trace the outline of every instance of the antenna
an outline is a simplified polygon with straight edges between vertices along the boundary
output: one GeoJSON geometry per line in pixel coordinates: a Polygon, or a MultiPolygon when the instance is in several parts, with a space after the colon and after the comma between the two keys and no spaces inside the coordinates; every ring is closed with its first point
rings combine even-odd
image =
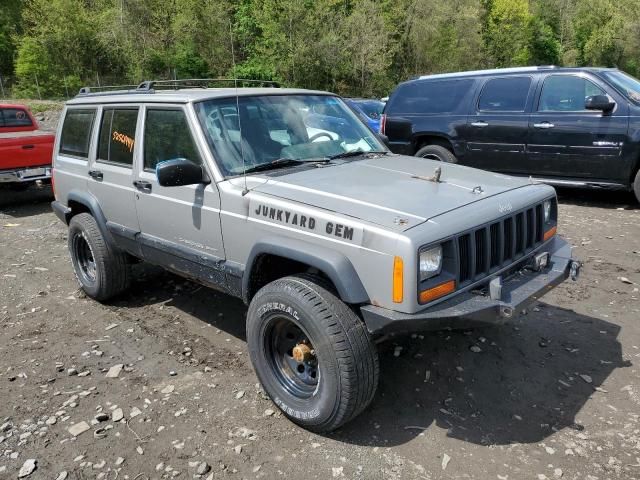
{"type": "Polygon", "coordinates": [[[244,188],[242,192],[242,196],[245,196],[249,191],[247,186],[246,169],[244,151],[244,142],[242,134],[242,123],[240,111],[239,106],[239,101],[238,84],[236,68],[232,24],[231,20],[229,20],[230,30],[231,51],[232,55],[232,62],[234,74],[234,82],[236,98],[236,106],[237,110],[239,131],[240,139],[240,150],[242,161],[244,184],[244,188]]]}

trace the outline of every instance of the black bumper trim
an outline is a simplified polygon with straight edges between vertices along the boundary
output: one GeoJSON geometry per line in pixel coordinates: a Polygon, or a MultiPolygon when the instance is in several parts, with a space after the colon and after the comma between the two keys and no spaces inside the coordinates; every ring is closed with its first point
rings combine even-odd
{"type": "Polygon", "coordinates": [[[66,224],[68,224],[68,218],[71,213],[71,209],[65,206],[61,203],[57,201],[51,202],[52,209],[55,214],[60,220],[66,224]]]}
{"type": "MultiPolygon", "coordinates": [[[[550,264],[543,272],[522,270],[503,281],[501,300],[493,300],[488,296],[468,292],[464,292],[436,305],[413,314],[403,313],[371,305],[360,307],[363,317],[369,331],[373,334],[382,334],[398,332],[437,330],[447,328],[464,328],[484,324],[499,324],[503,323],[569,277],[572,267],[579,270],[579,264],[572,259],[571,246],[557,236],[542,251],[548,251],[550,255],[550,264]]],[[[497,275],[490,275],[486,279],[487,284],[497,275]]]]}

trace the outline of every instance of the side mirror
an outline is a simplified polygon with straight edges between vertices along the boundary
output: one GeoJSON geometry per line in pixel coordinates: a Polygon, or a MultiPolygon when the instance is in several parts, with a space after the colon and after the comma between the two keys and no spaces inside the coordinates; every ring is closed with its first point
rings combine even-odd
{"type": "Polygon", "coordinates": [[[585,108],[588,110],[600,110],[606,113],[612,111],[615,107],[615,102],[611,101],[608,96],[604,95],[595,95],[586,97],[585,102],[585,108]]]}
{"type": "Polygon", "coordinates": [[[156,174],[158,182],[161,186],[168,187],[189,185],[205,183],[207,182],[202,166],[196,164],[184,158],[178,158],[159,162],[156,166],[156,174]]]}

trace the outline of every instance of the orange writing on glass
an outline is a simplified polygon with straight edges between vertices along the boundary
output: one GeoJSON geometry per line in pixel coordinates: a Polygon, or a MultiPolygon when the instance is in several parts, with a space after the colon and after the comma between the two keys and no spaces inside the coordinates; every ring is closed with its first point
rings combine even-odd
{"type": "Polygon", "coordinates": [[[131,152],[132,152],[134,145],[134,139],[124,134],[114,131],[112,135],[113,141],[115,141],[121,143],[127,147],[130,153],[131,152]]]}

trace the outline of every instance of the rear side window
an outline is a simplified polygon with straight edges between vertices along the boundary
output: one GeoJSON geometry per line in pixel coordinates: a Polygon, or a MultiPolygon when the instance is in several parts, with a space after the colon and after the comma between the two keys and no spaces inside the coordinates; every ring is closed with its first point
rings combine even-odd
{"type": "Polygon", "coordinates": [[[61,154],[87,158],[89,153],[90,139],[96,112],[92,109],[71,109],[67,110],[62,129],[59,150],[61,154]]]}
{"type": "Polygon", "coordinates": [[[478,111],[524,112],[529,90],[531,83],[531,77],[509,77],[505,78],[496,78],[488,80],[485,84],[478,102],[478,111]]]}
{"type": "Polygon", "coordinates": [[[24,109],[10,108],[4,108],[0,110],[0,127],[25,127],[34,126],[29,116],[24,109]]]}
{"type": "Polygon", "coordinates": [[[584,111],[586,97],[594,95],[605,95],[605,92],[589,80],[575,75],[553,75],[546,78],[544,83],[539,102],[538,111],[584,111]]]}
{"type": "Polygon", "coordinates": [[[403,113],[428,114],[449,113],[454,111],[459,107],[462,100],[474,84],[474,79],[461,79],[459,80],[451,80],[433,81],[429,80],[409,82],[398,87],[386,108],[386,112],[390,114],[403,113]]]}
{"type": "Polygon", "coordinates": [[[154,170],[157,164],[162,161],[180,158],[184,158],[198,164],[203,164],[192,136],[184,111],[177,109],[148,109],[146,116],[144,138],[144,168],[154,170]]]}
{"type": "Polygon", "coordinates": [[[109,108],[104,110],[103,113],[98,145],[98,160],[119,164],[126,166],[132,166],[133,162],[133,153],[135,144],[137,119],[138,115],[138,108],[109,108]]]}

